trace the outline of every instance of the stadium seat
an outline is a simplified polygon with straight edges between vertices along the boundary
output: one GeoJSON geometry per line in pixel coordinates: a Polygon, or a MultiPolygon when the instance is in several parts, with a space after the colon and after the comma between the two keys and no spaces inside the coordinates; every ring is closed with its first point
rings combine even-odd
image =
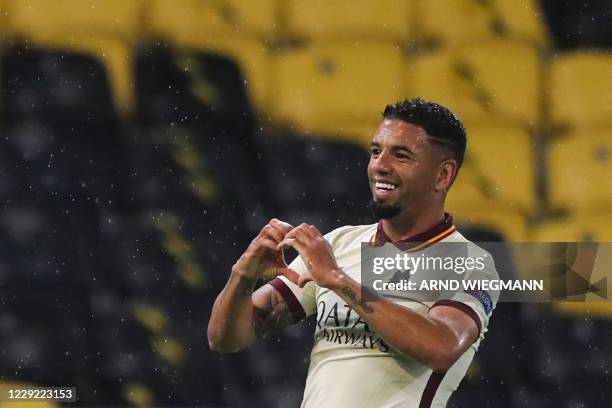
{"type": "MultiPolygon", "coordinates": [[[[189,73],[190,60],[181,56],[200,53],[209,54],[214,54],[231,59],[239,66],[248,95],[250,104],[260,113],[265,114],[269,109],[271,95],[270,92],[271,84],[274,79],[271,71],[272,67],[266,46],[264,42],[248,38],[223,36],[219,37],[208,37],[202,36],[202,32],[198,27],[182,26],[174,26],[172,33],[157,32],[155,36],[164,46],[174,48],[177,62],[183,64],[185,72],[189,73]]],[[[266,119],[262,115],[262,120],[266,119]]]]}
{"type": "Polygon", "coordinates": [[[136,77],[137,114],[139,122],[147,125],[179,123],[185,124],[209,121],[223,122],[230,127],[251,131],[254,124],[254,115],[247,96],[244,78],[237,63],[230,59],[214,53],[191,50],[177,50],[167,46],[142,47],[137,54],[135,71],[136,77]]]}
{"type": "Polygon", "coordinates": [[[360,0],[356,1],[344,0],[331,2],[319,0],[292,0],[283,2],[289,33],[300,38],[347,39],[370,39],[391,41],[399,43],[405,42],[409,39],[411,24],[411,18],[410,1],[402,0],[360,0]]]}
{"type": "Polygon", "coordinates": [[[134,107],[132,53],[131,48],[124,42],[110,39],[96,38],[83,39],[60,36],[56,37],[49,36],[31,39],[32,43],[28,47],[58,55],[67,54],[78,54],[93,57],[104,66],[111,90],[115,109],[119,112],[127,114],[131,113],[134,107]]]}
{"type": "Polygon", "coordinates": [[[533,234],[534,241],[542,242],[612,242],[612,215],[609,210],[598,209],[582,213],[571,214],[558,220],[544,224],[534,229],[533,234]]]}
{"type": "Polygon", "coordinates": [[[486,178],[492,196],[498,202],[513,206],[527,213],[533,209],[535,203],[534,192],[534,183],[535,173],[531,134],[523,128],[506,128],[498,126],[476,126],[470,127],[468,124],[468,138],[467,159],[472,161],[486,178]],[[500,154],[503,154],[503,159],[500,159],[500,154]]]}
{"type": "Polygon", "coordinates": [[[70,52],[30,46],[31,47],[13,47],[6,50],[1,58],[2,84],[2,119],[6,125],[20,122],[29,118],[48,119],[57,126],[57,120],[105,122],[112,121],[114,110],[107,72],[96,56],[85,55],[77,51],[70,52]]]}
{"type": "Polygon", "coordinates": [[[340,137],[364,144],[370,144],[372,133],[381,120],[380,114],[386,105],[404,97],[402,84],[402,54],[398,47],[387,44],[367,42],[316,43],[309,47],[294,49],[278,54],[276,58],[276,87],[271,116],[272,120],[307,133],[340,137]]]}
{"type": "Polygon", "coordinates": [[[414,4],[415,25],[417,36],[426,44],[455,46],[469,44],[479,41],[498,38],[540,45],[545,45],[548,41],[543,15],[539,8],[537,0],[490,0],[486,1],[468,0],[413,0],[414,4]]]}
{"type": "Polygon", "coordinates": [[[557,313],[573,316],[585,316],[609,320],[612,320],[612,303],[608,301],[595,301],[575,302],[566,302],[556,302],[552,304],[557,313]]]}
{"type": "Polygon", "coordinates": [[[59,0],[50,2],[46,0],[11,0],[9,6],[9,19],[12,31],[18,36],[29,38],[39,38],[63,36],[71,36],[75,39],[109,37],[131,42],[138,38],[141,28],[141,0],[59,0]]]}
{"type": "Polygon", "coordinates": [[[8,19],[7,17],[9,12],[8,5],[8,0],[0,0],[0,43],[7,41],[10,37],[10,31],[8,28],[8,19]]]}
{"type": "Polygon", "coordinates": [[[468,125],[468,144],[465,161],[455,182],[449,192],[448,203],[456,209],[469,209],[474,207],[505,206],[526,214],[533,210],[535,204],[534,183],[535,174],[532,147],[532,140],[528,131],[518,127],[472,126],[468,125]],[[502,154],[504,159],[499,159],[502,154]]]}
{"type": "Polygon", "coordinates": [[[609,97],[612,92],[612,73],[610,69],[612,65],[612,52],[578,51],[571,53],[561,54],[553,59],[550,76],[551,107],[552,118],[556,124],[574,127],[612,126],[612,106],[609,102],[609,97]]]}
{"type": "Polygon", "coordinates": [[[276,207],[288,217],[300,223],[311,221],[320,228],[326,226],[335,227],[348,224],[366,223],[365,216],[369,214],[366,206],[371,197],[366,174],[368,159],[367,151],[357,144],[339,141],[319,140],[284,133],[282,134],[265,134],[262,143],[264,160],[270,187],[270,193],[276,203],[276,207]]]}
{"type": "Polygon", "coordinates": [[[529,46],[498,41],[491,41],[470,46],[447,49],[422,55],[410,61],[405,75],[407,88],[407,93],[447,105],[464,121],[470,123],[481,123],[528,126],[534,124],[538,118],[539,104],[539,60],[537,50],[529,46]]]}
{"type": "Polygon", "coordinates": [[[551,202],[555,207],[573,210],[602,210],[611,208],[612,204],[612,153],[612,127],[607,128],[587,129],[579,128],[564,137],[551,140],[548,175],[550,182],[550,196],[551,202]]]}
{"type": "Polygon", "coordinates": [[[154,35],[177,40],[187,40],[184,36],[189,36],[196,33],[200,40],[211,39],[220,39],[230,36],[255,37],[261,39],[267,39],[274,36],[278,28],[278,13],[276,0],[263,0],[255,2],[247,0],[204,1],[198,0],[154,0],[147,3],[146,21],[147,31],[154,35]]]}

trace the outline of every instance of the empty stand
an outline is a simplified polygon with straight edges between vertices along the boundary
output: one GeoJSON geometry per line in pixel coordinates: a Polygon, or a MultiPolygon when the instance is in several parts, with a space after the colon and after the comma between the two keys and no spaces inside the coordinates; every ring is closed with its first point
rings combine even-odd
{"type": "Polygon", "coordinates": [[[299,38],[348,39],[373,39],[391,41],[399,43],[407,42],[409,39],[411,26],[411,2],[400,0],[360,0],[356,1],[344,0],[331,2],[318,0],[313,1],[305,0],[291,0],[282,2],[287,20],[287,28],[290,34],[299,38]]]}
{"type": "Polygon", "coordinates": [[[381,119],[380,113],[386,105],[404,97],[402,85],[402,53],[398,48],[390,44],[366,42],[348,43],[318,43],[311,46],[286,51],[276,56],[276,86],[272,119],[308,133],[339,136],[366,144],[370,142],[373,131],[381,119]]]}
{"type": "Polygon", "coordinates": [[[543,15],[541,11],[537,0],[488,0],[484,1],[470,0],[412,0],[414,9],[414,19],[417,37],[427,44],[456,46],[495,38],[540,45],[546,45],[548,41],[543,15]]]}
{"type": "Polygon", "coordinates": [[[556,124],[574,127],[581,127],[612,126],[612,108],[609,102],[609,96],[612,92],[612,73],[609,69],[612,65],[612,53],[603,51],[598,52],[585,50],[562,54],[553,59],[550,74],[550,98],[552,118],[556,124]]]}
{"type": "Polygon", "coordinates": [[[537,50],[530,46],[498,41],[490,41],[471,46],[446,49],[421,55],[408,62],[409,67],[405,74],[408,93],[438,102],[448,107],[467,123],[478,123],[522,125],[534,125],[539,117],[539,76],[540,64],[537,50]]]}

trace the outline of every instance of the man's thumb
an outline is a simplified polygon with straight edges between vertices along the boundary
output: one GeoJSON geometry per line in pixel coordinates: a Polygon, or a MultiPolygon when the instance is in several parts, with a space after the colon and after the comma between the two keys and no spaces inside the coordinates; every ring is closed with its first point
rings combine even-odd
{"type": "Polygon", "coordinates": [[[300,288],[303,288],[308,282],[312,281],[312,279],[308,273],[306,273],[299,276],[298,283],[297,283],[300,288]]]}

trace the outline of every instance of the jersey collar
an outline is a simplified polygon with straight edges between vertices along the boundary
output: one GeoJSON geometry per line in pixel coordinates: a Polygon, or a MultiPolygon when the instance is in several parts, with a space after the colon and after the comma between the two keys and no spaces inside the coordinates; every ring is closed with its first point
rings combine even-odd
{"type": "Polygon", "coordinates": [[[453,233],[457,229],[453,224],[452,214],[444,213],[444,219],[439,222],[428,230],[403,240],[393,242],[383,230],[382,220],[379,220],[374,238],[373,243],[377,245],[381,245],[385,243],[393,243],[400,249],[404,251],[421,249],[443,239],[453,233]]]}

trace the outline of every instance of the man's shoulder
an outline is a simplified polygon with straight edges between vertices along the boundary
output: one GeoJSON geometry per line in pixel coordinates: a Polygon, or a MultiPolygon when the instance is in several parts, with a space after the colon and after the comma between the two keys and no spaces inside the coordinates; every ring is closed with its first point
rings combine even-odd
{"type": "Polygon", "coordinates": [[[376,232],[377,224],[358,225],[348,225],[337,228],[325,234],[325,238],[335,247],[339,245],[345,246],[353,243],[358,244],[362,242],[370,242],[376,232]]]}

